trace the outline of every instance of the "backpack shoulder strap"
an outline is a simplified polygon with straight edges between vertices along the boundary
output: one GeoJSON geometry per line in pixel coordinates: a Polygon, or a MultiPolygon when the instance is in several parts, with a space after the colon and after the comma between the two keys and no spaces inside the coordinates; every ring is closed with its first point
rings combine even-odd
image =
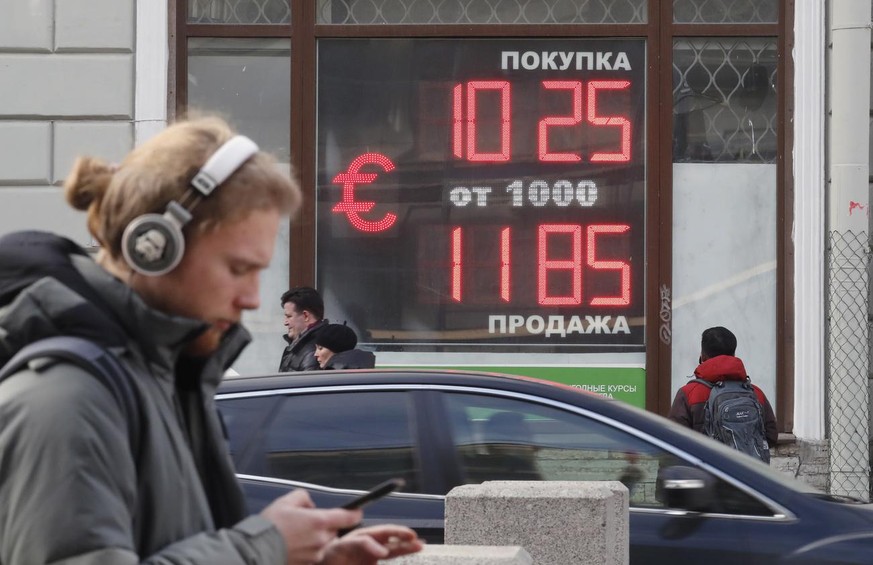
{"type": "Polygon", "coordinates": [[[719,384],[720,383],[714,383],[701,378],[695,376],[692,382],[696,382],[696,383],[704,385],[708,388],[711,389],[719,384]]]}
{"type": "Polygon", "coordinates": [[[138,460],[140,453],[141,411],[137,396],[133,388],[130,374],[112,353],[88,339],[70,336],[56,336],[36,341],[27,345],[15,354],[0,370],[0,384],[8,377],[25,367],[29,362],[41,358],[48,358],[64,360],[75,365],[91,374],[106,387],[116,400],[127,420],[131,451],[138,460]]]}

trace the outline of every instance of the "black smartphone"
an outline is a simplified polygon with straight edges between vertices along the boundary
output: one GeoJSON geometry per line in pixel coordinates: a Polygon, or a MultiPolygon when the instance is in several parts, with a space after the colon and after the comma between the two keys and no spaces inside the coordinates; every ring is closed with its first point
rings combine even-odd
{"type": "Polygon", "coordinates": [[[358,509],[369,503],[381,498],[393,491],[402,488],[405,484],[405,480],[398,478],[394,478],[381,483],[362,495],[341,506],[345,509],[358,509]]]}

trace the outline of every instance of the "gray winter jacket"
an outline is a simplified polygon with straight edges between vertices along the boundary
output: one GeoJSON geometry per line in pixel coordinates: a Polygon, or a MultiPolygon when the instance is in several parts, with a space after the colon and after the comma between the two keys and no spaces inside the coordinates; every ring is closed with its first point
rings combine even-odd
{"type": "Polygon", "coordinates": [[[105,385],[86,372],[65,362],[33,363],[0,384],[0,565],[56,563],[73,564],[286,563],[285,547],[276,527],[260,516],[246,517],[244,501],[232,468],[212,397],[224,371],[250,339],[242,326],[230,331],[216,355],[198,364],[180,358],[181,348],[204,328],[200,322],[165,315],[148,307],[130,288],[106,272],[71,242],[45,233],[29,232],[0,238],[0,365],[29,342],[55,335],[74,335],[91,339],[115,353],[130,372],[141,410],[139,456],[132,453],[124,410],[105,385]]]}

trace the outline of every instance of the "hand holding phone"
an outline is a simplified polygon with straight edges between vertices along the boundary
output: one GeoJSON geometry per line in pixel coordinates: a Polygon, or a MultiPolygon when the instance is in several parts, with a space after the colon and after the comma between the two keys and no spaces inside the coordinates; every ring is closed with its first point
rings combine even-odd
{"type": "Polygon", "coordinates": [[[405,479],[395,478],[381,483],[362,495],[350,501],[342,506],[342,508],[351,510],[361,508],[369,503],[379,499],[396,490],[402,488],[405,484],[405,479]]]}

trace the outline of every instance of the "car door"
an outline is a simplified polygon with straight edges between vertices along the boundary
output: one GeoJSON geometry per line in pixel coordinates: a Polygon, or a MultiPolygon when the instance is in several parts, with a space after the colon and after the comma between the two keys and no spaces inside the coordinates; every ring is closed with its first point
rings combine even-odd
{"type": "Polygon", "coordinates": [[[614,421],[596,415],[545,404],[535,397],[494,395],[445,391],[443,395],[447,425],[461,469],[459,474],[463,483],[477,483],[487,480],[575,480],[620,481],[628,488],[630,496],[630,550],[632,563],[691,563],[704,561],[709,565],[743,563],[772,563],[779,546],[775,537],[790,533],[790,519],[736,485],[713,476],[717,496],[704,513],[683,513],[668,509],[663,503],[657,480],[660,470],[677,465],[699,467],[696,463],[662,447],[652,437],[614,421]]]}
{"type": "Polygon", "coordinates": [[[435,540],[442,536],[443,499],[432,488],[428,473],[423,467],[417,429],[413,418],[415,395],[403,390],[363,390],[359,387],[334,387],[323,391],[291,391],[270,395],[238,395],[220,398],[219,407],[228,423],[229,441],[239,477],[252,511],[258,511],[278,496],[294,488],[306,488],[318,507],[339,506],[386,479],[401,478],[406,482],[402,491],[367,506],[364,524],[398,521],[417,529],[425,539],[435,540]]]}

